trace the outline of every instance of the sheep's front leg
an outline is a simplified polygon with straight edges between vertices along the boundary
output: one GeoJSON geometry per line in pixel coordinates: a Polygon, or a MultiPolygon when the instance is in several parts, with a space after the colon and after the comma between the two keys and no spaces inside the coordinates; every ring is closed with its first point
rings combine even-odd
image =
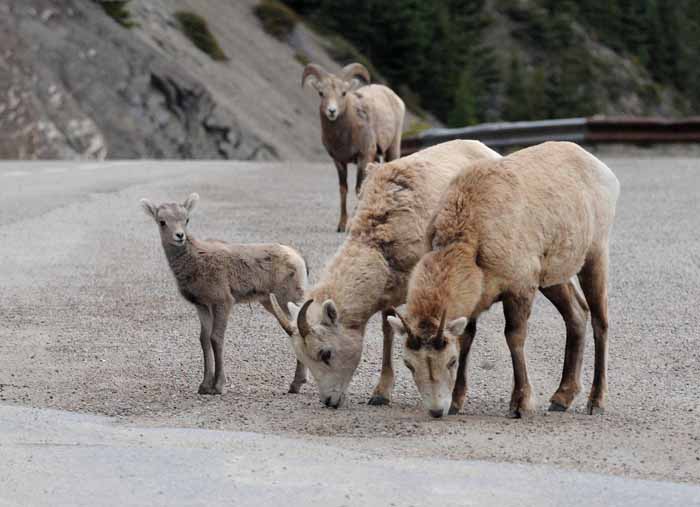
{"type": "Polygon", "coordinates": [[[503,305],[506,323],[505,332],[506,339],[511,355],[514,372],[514,385],[510,405],[509,417],[518,418],[529,416],[533,412],[532,391],[528,378],[524,348],[527,335],[527,325],[531,310],[532,302],[534,298],[534,292],[525,294],[509,295],[503,299],[503,305]]]}
{"type": "Polygon", "coordinates": [[[200,338],[200,342],[203,354],[204,366],[204,371],[203,380],[199,387],[198,394],[214,394],[214,359],[211,339],[213,320],[212,312],[210,307],[206,305],[198,305],[196,307],[201,325],[200,338]]]}
{"type": "Polygon", "coordinates": [[[228,320],[231,310],[232,302],[228,301],[225,303],[214,305],[212,310],[213,318],[213,327],[211,339],[214,356],[215,370],[213,394],[223,394],[225,382],[224,361],[224,340],[228,320]]]}
{"type": "Polygon", "coordinates": [[[301,386],[307,382],[307,368],[297,359],[294,378],[292,382],[289,387],[288,393],[294,394],[298,394],[301,390],[301,386]]]}
{"type": "Polygon", "coordinates": [[[347,194],[348,190],[347,179],[347,164],[335,161],[339,182],[340,204],[340,217],[336,232],[345,232],[347,221],[347,194]]]}
{"type": "Polygon", "coordinates": [[[370,405],[387,405],[391,402],[391,397],[394,385],[394,374],[392,362],[392,350],[394,334],[393,329],[389,323],[387,318],[391,313],[383,310],[382,315],[383,347],[382,369],[379,382],[375,388],[371,397],[368,403],[370,405]]]}
{"type": "Polygon", "coordinates": [[[459,413],[462,409],[465,401],[467,389],[467,369],[470,350],[476,333],[476,327],[477,321],[474,319],[470,319],[464,332],[460,338],[460,352],[459,359],[456,382],[453,390],[451,406],[448,413],[451,415],[459,413]]]}

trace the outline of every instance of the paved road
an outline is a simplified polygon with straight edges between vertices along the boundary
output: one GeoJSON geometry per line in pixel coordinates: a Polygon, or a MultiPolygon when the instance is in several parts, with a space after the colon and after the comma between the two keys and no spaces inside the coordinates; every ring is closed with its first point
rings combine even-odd
{"type": "Polygon", "coordinates": [[[607,506],[626,507],[684,505],[700,505],[700,487],[565,471],[549,466],[500,464],[428,458],[420,459],[379,457],[285,437],[240,432],[124,426],[109,418],[56,411],[0,406],[0,505],[117,505],[199,505],[276,506],[285,505],[330,507],[355,505],[370,506],[531,506],[607,506]]]}
{"type": "MultiPolygon", "coordinates": [[[[585,394],[581,394],[570,414],[547,414],[547,399],[557,387],[563,355],[563,324],[545,301],[537,301],[526,351],[539,411],[531,420],[513,421],[505,418],[512,375],[499,308],[482,318],[471,361],[469,398],[463,414],[434,422],[422,412],[408,372],[400,365],[392,407],[370,407],[366,404],[379,370],[381,345],[377,319],[370,323],[364,357],[350,391],[348,407],[334,412],[320,407],[313,384],[296,396],[284,394],[295,365],[284,336],[271,318],[255,308],[237,307],[227,334],[228,391],[222,398],[195,395],[201,373],[196,313],[178,297],[159,244],[156,226],[138,209],[138,198],[181,199],[194,190],[203,197],[190,229],[195,235],[247,242],[274,241],[295,245],[308,257],[314,280],[343,239],[332,231],[337,219],[337,184],[329,165],[221,163],[0,163],[0,403],[106,415],[110,420],[73,420],[74,415],[0,412],[0,456],[12,455],[16,461],[0,460],[0,475],[19,481],[14,491],[21,497],[39,476],[70,482],[71,470],[108,470],[118,475],[120,463],[144,463],[122,469],[143,471],[148,480],[125,475],[123,494],[145,495],[160,473],[169,477],[165,499],[185,499],[190,470],[183,455],[225,464],[208,473],[217,492],[231,492],[237,483],[226,484],[227,473],[244,476],[256,495],[335,493],[342,482],[356,495],[402,495],[397,504],[468,503],[485,491],[495,495],[493,505],[508,505],[508,495],[526,495],[524,505],[550,497],[555,505],[569,480],[580,485],[581,497],[602,504],[631,502],[628,492],[645,491],[636,505],[653,504],[661,497],[683,506],[696,491],[688,486],[624,481],[619,477],[700,484],[700,331],[696,306],[700,296],[700,225],[700,161],[687,159],[607,159],[623,185],[612,250],[610,396],[608,412],[599,418],[584,415],[585,394]],[[258,463],[269,449],[297,446],[319,488],[301,493],[289,485],[299,476],[269,472],[296,463],[288,453],[270,461],[269,471],[255,476],[245,467],[258,463]],[[21,421],[47,419],[57,427],[47,442],[60,444],[66,426],[78,446],[26,446],[18,443],[45,439],[47,427],[21,421]],[[200,428],[228,432],[212,434],[176,430],[128,430],[132,427],[200,428]],[[145,446],[119,441],[144,431],[153,439],[145,446]],[[606,502],[590,493],[604,489],[620,502],[606,502]],[[518,477],[509,489],[495,486],[501,477],[518,477]],[[105,436],[105,448],[94,446],[90,431],[105,436]],[[519,484],[546,484],[548,478],[561,488],[526,487],[519,484]],[[166,436],[181,442],[174,451],[162,443],[166,436]],[[227,442],[223,449],[211,443],[213,438],[227,442]],[[272,477],[278,488],[259,481],[272,477]],[[12,424],[22,424],[25,433],[15,431],[12,424]],[[500,468],[506,462],[528,465],[500,468]]],[[[592,348],[589,340],[584,367],[584,385],[591,385],[592,348]]],[[[31,491],[37,503],[55,503],[37,487],[31,491]]],[[[85,484],[86,503],[97,483],[85,484]]],[[[352,496],[347,505],[359,503],[360,496],[352,496]]]]}

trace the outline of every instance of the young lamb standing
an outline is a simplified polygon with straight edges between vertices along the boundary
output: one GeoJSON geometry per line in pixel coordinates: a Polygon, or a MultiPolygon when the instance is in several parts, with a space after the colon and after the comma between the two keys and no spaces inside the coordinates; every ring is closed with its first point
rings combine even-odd
{"type": "Polygon", "coordinates": [[[399,158],[405,107],[403,101],[388,87],[380,85],[369,85],[370,79],[369,73],[365,67],[358,63],[353,63],[343,68],[337,76],[329,73],[317,64],[308,64],[303,72],[302,87],[309,84],[318,91],[320,98],[320,114],[322,130],[322,141],[327,151],[334,161],[338,173],[340,194],[340,219],[336,232],[345,232],[347,219],[347,165],[354,162],[358,168],[355,189],[358,194],[365,174],[367,164],[376,160],[382,155],[386,162],[399,158]],[[358,90],[364,84],[368,84],[358,90]]]}
{"type": "MultiPolygon", "coordinates": [[[[230,312],[234,304],[260,302],[267,311],[273,312],[268,299],[272,293],[281,301],[296,302],[301,300],[307,281],[307,270],[305,262],[300,254],[290,247],[277,244],[229,244],[216,240],[198,241],[187,232],[190,216],[199,198],[198,194],[192,193],[183,204],[171,203],[156,205],[144,198],[140,201],[146,213],[154,219],[159,229],[162,245],[169,265],[174,275],[181,295],[196,307],[201,325],[200,340],[204,361],[204,375],[198,394],[223,394],[225,381],[224,364],[224,337],[230,312]]],[[[302,384],[306,382],[306,368],[297,361],[296,372],[288,392],[298,393],[302,384]]]]}
{"type": "Polygon", "coordinates": [[[565,317],[567,328],[565,363],[561,385],[551,400],[550,410],[566,410],[580,390],[580,375],[586,323],[575,303],[579,295],[569,280],[577,274],[591,313],[595,343],[595,373],[588,403],[588,413],[603,412],[607,390],[606,366],[607,350],[607,291],[609,239],[619,192],[619,181],[606,165],[573,143],[549,142],[513,154],[498,161],[479,162],[453,180],[443,197],[425,238],[432,249],[416,266],[409,283],[406,316],[389,317],[390,324],[399,334],[406,335],[404,358],[413,375],[424,405],[434,418],[448,413],[452,393],[456,382],[462,383],[477,317],[495,302],[502,301],[506,322],[505,335],[511,354],[514,372],[514,386],[510,403],[510,416],[520,417],[530,413],[533,406],[524,353],[527,325],[534,297],[539,288],[565,317]]]}
{"type": "Polygon", "coordinates": [[[298,359],[309,368],[319,387],[321,403],[336,408],[343,403],[346,391],[361,357],[365,330],[368,321],[376,312],[381,312],[384,341],[381,377],[369,402],[375,406],[390,403],[394,380],[391,356],[393,333],[387,321],[390,308],[405,301],[409,272],[425,252],[424,236],[426,228],[441,195],[453,176],[476,160],[501,158],[499,154],[479,142],[457,140],[431,147],[404,158],[375,167],[370,171],[361,193],[356,212],[347,237],[335,256],[328,262],[320,280],[305,296],[307,300],[301,308],[293,304],[288,305],[293,317],[290,321],[279,305],[273,304],[278,320],[289,336],[298,359]]]}

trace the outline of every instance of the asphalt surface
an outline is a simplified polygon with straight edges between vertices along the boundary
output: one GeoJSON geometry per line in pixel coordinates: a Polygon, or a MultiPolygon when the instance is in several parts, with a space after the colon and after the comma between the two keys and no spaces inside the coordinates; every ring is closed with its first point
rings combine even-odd
{"type": "Polygon", "coordinates": [[[502,464],[429,458],[374,457],[366,454],[292,438],[246,432],[134,427],[117,424],[109,418],[56,411],[0,406],[0,450],[4,450],[0,468],[0,504],[45,505],[226,505],[291,505],[329,507],[356,505],[427,505],[454,506],[458,505],[539,506],[587,506],[693,505],[700,501],[700,486],[631,479],[565,471],[550,466],[502,464]]]}
{"type": "MultiPolygon", "coordinates": [[[[581,480],[581,495],[601,490],[622,495],[645,484],[650,493],[635,505],[655,504],[654,490],[673,504],[688,505],[698,491],[687,485],[627,482],[628,478],[700,484],[700,317],[696,314],[700,295],[700,159],[605,159],[623,184],[611,253],[609,402],[605,415],[592,417],[584,414],[586,393],[580,394],[569,414],[547,414],[548,399],[558,385],[563,358],[564,326],[554,309],[541,297],[532,315],[526,351],[537,404],[537,415],[525,420],[505,419],[512,377],[499,305],[481,319],[469,371],[469,396],[462,414],[435,421],[425,415],[396,346],[397,383],[391,407],[366,406],[380,369],[382,335],[376,317],[368,328],[364,357],[350,389],[348,407],[335,411],[320,406],[312,383],[298,395],[285,394],[295,363],[283,333],[271,317],[257,307],[237,306],[226,333],[227,393],[217,398],[196,395],[201,373],[197,313],[179,297],[160,246],[156,226],[139,208],[138,199],[179,200],[196,190],[202,199],[189,228],[194,235],[242,242],[273,241],[300,248],[310,263],[312,282],[343,239],[333,231],[337,218],[337,182],[330,164],[277,163],[0,163],[0,403],[112,416],[95,423],[95,432],[117,439],[143,428],[158,444],[141,446],[131,454],[134,464],[145,458],[153,467],[123,478],[135,493],[160,480],[187,488],[187,455],[200,473],[209,450],[212,454],[214,490],[227,481],[220,465],[228,451],[212,442],[244,443],[257,442],[267,450],[297,445],[320,485],[352,484],[363,501],[400,491],[396,505],[428,503],[435,488],[448,496],[434,496],[435,504],[489,504],[475,491],[492,492],[494,505],[506,505],[505,494],[544,504],[548,490],[527,486],[529,481],[581,480]],[[160,439],[176,434],[184,440],[177,456],[160,439]],[[464,477],[470,468],[487,471],[474,484],[464,477]],[[165,427],[223,430],[227,433],[179,432],[165,427]],[[408,471],[421,469],[429,488],[408,471]],[[510,489],[497,481],[514,474],[510,489]],[[517,468],[494,468],[513,462],[517,468]],[[522,497],[539,490],[541,497],[522,497]]],[[[12,431],[12,421],[25,417],[2,408],[0,453],[13,455],[11,479],[36,470],[67,481],[71,468],[62,466],[63,460],[84,468],[113,467],[132,446],[106,445],[114,460],[91,454],[90,434],[74,426],[75,447],[25,446],[20,442],[45,434],[22,422],[24,434],[12,431]]],[[[295,478],[245,472],[243,462],[225,467],[232,475],[242,473],[262,492],[275,480],[291,495],[295,478]]],[[[54,444],[76,416],[38,413],[26,417],[55,421],[54,444]]],[[[592,380],[592,341],[589,330],[583,381],[587,390],[592,380]]],[[[31,486],[20,483],[14,496],[0,496],[0,503],[16,504],[31,486]]],[[[254,452],[241,452],[246,466],[259,461],[254,452]]],[[[30,498],[37,503],[53,503],[37,489],[30,498]]],[[[556,482],[551,505],[568,486],[556,482]]],[[[360,497],[351,495],[346,504],[355,505],[360,497]]]]}

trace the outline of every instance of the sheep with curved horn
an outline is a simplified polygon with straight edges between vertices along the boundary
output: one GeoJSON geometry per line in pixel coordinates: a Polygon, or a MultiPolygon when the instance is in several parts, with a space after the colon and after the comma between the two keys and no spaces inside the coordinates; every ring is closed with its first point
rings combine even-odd
{"type": "Polygon", "coordinates": [[[319,282],[305,294],[306,301],[301,308],[294,303],[288,304],[291,320],[271,298],[279,323],[289,336],[298,360],[309,368],[318,385],[321,402],[336,409],[346,399],[346,391],[362,355],[365,329],[370,318],[381,311],[384,341],[381,377],[368,403],[375,405],[389,404],[392,396],[394,377],[391,354],[393,333],[387,321],[391,307],[404,303],[409,273],[425,251],[424,234],[439,198],[453,176],[477,160],[501,158],[497,153],[477,141],[455,140],[425,149],[412,155],[372,168],[364,185],[354,218],[346,239],[334,257],[329,260],[319,282]]]}
{"type": "Polygon", "coordinates": [[[497,302],[502,301],[506,323],[505,334],[513,365],[514,381],[509,413],[511,417],[524,417],[533,411],[532,388],[528,379],[524,348],[533,300],[538,290],[550,300],[565,319],[567,329],[564,366],[560,386],[551,398],[550,411],[567,410],[579,391],[587,312],[590,307],[595,343],[595,371],[587,411],[592,414],[603,412],[607,390],[607,289],[609,240],[620,190],[619,181],[606,165],[576,144],[564,142],[549,142],[519,151],[499,160],[478,162],[454,178],[445,192],[429,227],[430,250],[416,265],[409,282],[405,318],[388,317],[397,334],[409,336],[404,348],[404,359],[413,376],[425,407],[436,419],[454,411],[454,394],[465,382],[465,370],[479,315],[497,302]],[[572,276],[578,276],[585,302],[571,281],[572,276]],[[441,311],[443,316],[437,328],[435,323],[441,311]],[[445,308],[449,319],[445,325],[445,308]]]}
{"type": "Polygon", "coordinates": [[[346,66],[336,75],[329,73],[318,64],[310,63],[305,68],[302,75],[302,87],[309,85],[317,91],[320,97],[320,114],[323,144],[335,164],[339,179],[340,199],[340,218],[336,231],[345,232],[347,224],[347,165],[353,163],[357,165],[356,194],[360,190],[368,164],[382,157],[386,162],[399,158],[405,108],[403,101],[387,86],[370,84],[370,75],[366,68],[357,62],[346,66]]]}

